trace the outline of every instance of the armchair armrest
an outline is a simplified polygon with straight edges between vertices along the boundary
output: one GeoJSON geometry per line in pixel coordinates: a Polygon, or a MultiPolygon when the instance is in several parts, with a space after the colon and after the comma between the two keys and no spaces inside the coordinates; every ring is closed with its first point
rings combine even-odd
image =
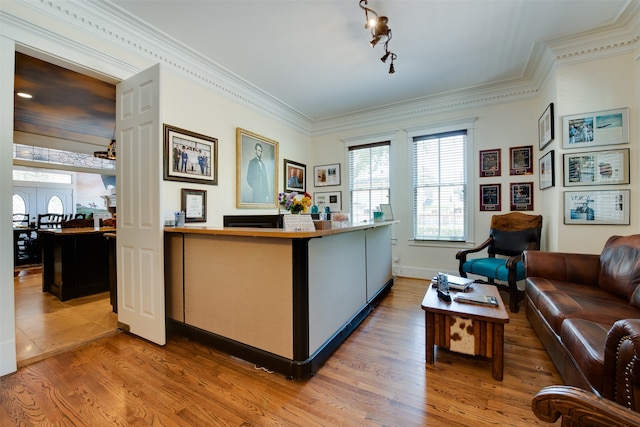
{"type": "Polygon", "coordinates": [[[585,254],[577,254],[526,250],[523,254],[523,260],[527,277],[539,277],[554,280],[565,281],[590,286],[597,286],[598,282],[600,267],[600,259],[599,255],[585,254]]]}
{"type": "Polygon", "coordinates": [[[591,426],[627,427],[640,425],[640,413],[628,409],[612,401],[598,396],[593,393],[572,386],[550,386],[542,389],[534,398],[532,402],[532,409],[534,413],[540,420],[552,423],[562,417],[561,425],[574,427],[591,426]]]}
{"type": "Polygon", "coordinates": [[[602,393],[603,397],[610,399],[624,406],[636,410],[640,408],[640,319],[623,319],[614,323],[607,335],[605,346],[603,375],[610,380],[604,382],[602,393]]]}
{"type": "Polygon", "coordinates": [[[491,236],[482,243],[480,245],[470,249],[462,250],[458,251],[456,255],[456,259],[460,260],[460,265],[467,261],[466,260],[468,254],[482,251],[486,248],[493,242],[493,239],[491,236]]]}
{"type": "MultiPolygon", "coordinates": [[[[516,268],[517,263],[523,260],[523,253],[515,255],[509,257],[506,262],[505,265],[509,270],[515,270],[516,268]]],[[[538,246],[538,242],[530,242],[526,250],[532,251],[533,250],[537,250],[538,246]]]]}

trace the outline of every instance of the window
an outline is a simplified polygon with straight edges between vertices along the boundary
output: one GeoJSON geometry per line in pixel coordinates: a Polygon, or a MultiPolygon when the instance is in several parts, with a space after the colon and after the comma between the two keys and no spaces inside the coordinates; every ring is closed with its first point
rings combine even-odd
{"type": "Polygon", "coordinates": [[[64,214],[64,209],[62,200],[59,196],[55,195],[49,199],[47,206],[47,213],[64,214]]]}
{"type": "Polygon", "coordinates": [[[467,218],[468,214],[467,157],[467,130],[460,130],[413,137],[413,188],[414,240],[465,241],[469,233],[467,218]]]}
{"type": "Polygon", "coordinates": [[[373,212],[380,204],[390,204],[390,141],[349,147],[349,180],[351,221],[355,223],[372,220],[373,212]]]}
{"type": "Polygon", "coordinates": [[[27,213],[26,204],[24,199],[21,195],[17,194],[13,194],[13,214],[25,214],[27,213]]]}

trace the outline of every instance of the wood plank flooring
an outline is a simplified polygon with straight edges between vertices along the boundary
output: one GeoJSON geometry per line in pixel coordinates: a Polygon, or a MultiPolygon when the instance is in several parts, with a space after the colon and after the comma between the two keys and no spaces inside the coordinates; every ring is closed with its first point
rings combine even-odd
{"type": "Polygon", "coordinates": [[[435,365],[425,365],[424,312],[419,305],[429,283],[419,280],[398,278],[389,295],[310,380],[291,381],[276,373],[270,373],[243,361],[181,337],[171,337],[166,346],[160,347],[126,333],[104,338],[20,368],[18,372],[0,378],[0,425],[124,426],[133,425],[190,426],[507,426],[549,425],[538,420],[531,411],[531,399],[542,387],[563,382],[525,318],[524,311],[513,315],[505,330],[505,358],[504,381],[492,380],[490,361],[437,349],[435,365]]]}

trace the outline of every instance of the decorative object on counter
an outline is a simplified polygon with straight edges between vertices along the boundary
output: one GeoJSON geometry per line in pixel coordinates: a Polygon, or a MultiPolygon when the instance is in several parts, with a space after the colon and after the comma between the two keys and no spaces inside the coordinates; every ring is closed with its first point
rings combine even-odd
{"type": "Polygon", "coordinates": [[[206,208],[207,204],[206,199],[206,190],[185,189],[181,189],[181,211],[185,213],[185,222],[206,222],[206,208]]]}
{"type": "Polygon", "coordinates": [[[347,213],[337,212],[333,212],[331,215],[331,220],[336,223],[337,227],[344,227],[348,226],[349,218],[349,214],[347,213]]]}
{"type": "Polygon", "coordinates": [[[314,204],[311,208],[311,212],[312,214],[316,214],[319,213],[319,209],[317,205],[314,204]]]}
{"type": "Polygon", "coordinates": [[[217,185],[217,152],[218,140],[214,138],[165,124],[164,125],[164,180],[177,181],[217,185]]]}
{"type": "Polygon", "coordinates": [[[278,200],[281,207],[293,214],[306,213],[308,208],[311,206],[311,200],[312,198],[310,194],[305,192],[304,193],[292,192],[290,193],[279,193],[278,200]]]}
{"type": "Polygon", "coordinates": [[[380,204],[379,207],[380,211],[383,212],[385,221],[393,221],[394,217],[391,206],[390,204],[380,204]]]}
{"type": "Polygon", "coordinates": [[[175,221],[174,223],[176,227],[181,227],[185,225],[186,216],[185,212],[175,212],[175,221]]]}
{"type": "Polygon", "coordinates": [[[382,222],[386,219],[385,218],[384,212],[380,211],[374,211],[373,214],[373,218],[374,222],[382,222]]]}
{"type": "Polygon", "coordinates": [[[286,159],[284,159],[284,171],[285,175],[284,188],[284,192],[294,191],[298,192],[302,192],[306,191],[306,165],[286,159]]]}

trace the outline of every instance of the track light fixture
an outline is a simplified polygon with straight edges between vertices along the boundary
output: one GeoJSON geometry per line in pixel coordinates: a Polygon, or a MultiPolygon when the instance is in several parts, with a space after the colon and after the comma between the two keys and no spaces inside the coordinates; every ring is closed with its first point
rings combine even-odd
{"type": "Polygon", "coordinates": [[[398,55],[388,50],[388,44],[392,37],[391,29],[388,26],[388,18],[385,16],[380,16],[372,9],[367,7],[368,3],[368,0],[359,0],[359,5],[365,12],[365,29],[370,29],[372,36],[372,40],[369,42],[372,48],[379,44],[384,44],[385,54],[380,58],[383,63],[386,63],[387,59],[391,56],[391,62],[389,70],[389,74],[395,73],[394,62],[398,55]]]}

